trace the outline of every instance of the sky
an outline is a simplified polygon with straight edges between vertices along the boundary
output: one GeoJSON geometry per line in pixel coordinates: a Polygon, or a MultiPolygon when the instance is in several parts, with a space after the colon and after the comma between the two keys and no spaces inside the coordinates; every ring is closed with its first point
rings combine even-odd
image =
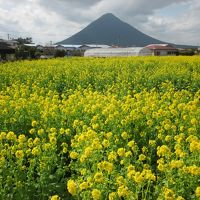
{"type": "Polygon", "coordinates": [[[105,13],[111,13],[133,26],[144,33],[160,40],[177,44],[187,44],[200,46],[200,0],[118,0],[0,0],[0,38],[7,39],[9,33],[9,38],[28,37],[32,37],[34,42],[40,44],[45,44],[58,42],[67,38],[78,32],[105,13]]]}

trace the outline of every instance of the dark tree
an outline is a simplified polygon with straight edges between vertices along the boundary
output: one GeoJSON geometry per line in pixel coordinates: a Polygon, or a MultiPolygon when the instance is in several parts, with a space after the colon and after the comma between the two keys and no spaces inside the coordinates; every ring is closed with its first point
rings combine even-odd
{"type": "Polygon", "coordinates": [[[66,54],[65,50],[56,50],[55,53],[55,55],[53,56],[58,57],[64,57],[66,54]]]}
{"type": "Polygon", "coordinates": [[[19,42],[19,44],[23,45],[21,44],[31,44],[32,42],[32,37],[29,37],[23,38],[20,37],[15,40],[19,42]]]}

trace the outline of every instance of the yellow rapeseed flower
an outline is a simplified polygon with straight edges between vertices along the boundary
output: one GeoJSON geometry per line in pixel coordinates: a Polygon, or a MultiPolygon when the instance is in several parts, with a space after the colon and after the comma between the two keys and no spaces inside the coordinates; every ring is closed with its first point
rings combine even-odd
{"type": "Polygon", "coordinates": [[[127,132],[123,132],[121,135],[123,139],[127,139],[128,137],[128,136],[127,132]]]}
{"type": "Polygon", "coordinates": [[[78,155],[78,153],[73,151],[72,152],[71,151],[69,155],[71,159],[77,159],[78,155]]]}
{"type": "Polygon", "coordinates": [[[160,146],[158,146],[157,149],[157,155],[161,157],[162,156],[166,156],[170,154],[171,152],[168,146],[164,145],[160,146]]]}
{"type": "Polygon", "coordinates": [[[120,148],[117,150],[117,154],[121,157],[123,157],[125,154],[125,149],[124,148],[120,148]]]}
{"type": "Polygon", "coordinates": [[[112,152],[109,153],[108,158],[109,161],[116,161],[117,159],[117,154],[116,153],[112,151],[112,152]]]}
{"type": "Polygon", "coordinates": [[[32,150],[32,154],[36,156],[40,154],[40,149],[38,147],[34,147],[32,150]]]}
{"type": "Polygon", "coordinates": [[[18,150],[15,152],[15,156],[19,159],[22,159],[24,157],[24,153],[23,150],[18,150]]]}
{"type": "Polygon", "coordinates": [[[139,160],[142,161],[143,161],[147,158],[146,157],[144,154],[140,154],[139,156],[139,160]]]}
{"type": "Polygon", "coordinates": [[[92,198],[95,200],[99,200],[101,198],[101,194],[100,190],[96,189],[93,189],[92,192],[92,198]]]}
{"type": "Polygon", "coordinates": [[[129,192],[128,187],[123,185],[119,187],[117,191],[119,197],[124,197],[128,196],[129,192]]]}
{"type": "Polygon", "coordinates": [[[37,126],[37,121],[33,120],[31,124],[33,128],[34,127],[37,126]]]}
{"type": "Polygon", "coordinates": [[[14,132],[11,131],[7,133],[6,139],[9,140],[16,140],[16,136],[14,132]]]}
{"type": "Polygon", "coordinates": [[[134,147],[135,143],[135,141],[133,139],[132,141],[128,142],[128,147],[134,147]]]}
{"type": "Polygon", "coordinates": [[[184,164],[185,163],[181,160],[172,160],[169,165],[171,169],[178,168],[182,167],[184,164]]]}
{"type": "Polygon", "coordinates": [[[26,141],[26,136],[24,134],[20,134],[18,137],[18,138],[19,143],[22,143],[26,141]]]}
{"type": "Polygon", "coordinates": [[[200,152],[200,141],[194,140],[190,143],[190,151],[193,152],[200,152]]]}
{"type": "Polygon", "coordinates": [[[111,192],[109,195],[109,200],[115,200],[116,198],[116,193],[115,192],[111,192]]]}
{"type": "Polygon", "coordinates": [[[112,132],[109,132],[105,134],[106,138],[109,139],[112,137],[112,132]]]}
{"type": "Polygon", "coordinates": [[[95,182],[100,183],[104,181],[104,177],[102,172],[97,172],[94,176],[94,178],[95,182]]]}
{"type": "Polygon", "coordinates": [[[75,194],[76,196],[77,191],[77,187],[75,182],[74,181],[70,179],[67,183],[67,188],[69,193],[74,196],[75,194]]]}
{"type": "Polygon", "coordinates": [[[163,193],[164,191],[164,196],[165,200],[175,200],[175,195],[173,191],[173,190],[166,188],[165,187],[163,193]]]}
{"type": "Polygon", "coordinates": [[[81,190],[85,190],[89,187],[88,182],[83,182],[79,185],[80,189],[81,190]]]}
{"type": "Polygon", "coordinates": [[[191,121],[192,126],[193,125],[197,125],[198,123],[197,119],[196,118],[192,118],[191,121]]]}
{"type": "Polygon", "coordinates": [[[179,196],[175,199],[178,200],[186,200],[181,196],[179,196]]]}
{"type": "Polygon", "coordinates": [[[195,193],[196,197],[200,197],[200,186],[196,188],[195,193]]]}
{"type": "Polygon", "coordinates": [[[38,131],[38,135],[40,135],[40,136],[44,134],[44,129],[39,129],[38,131]]]}
{"type": "Polygon", "coordinates": [[[92,147],[86,147],[84,151],[84,155],[87,157],[89,157],[92,153],[93,150],[92,147]]]}
{"type": "Polygon", "coordinates": [[[60,197],[57,195],[53,195],[51,198],[51,200],[60,200],[60,197]]]}
{"type": "Polygon", "coordinates": [[[34,134],[35,133],[35,129],[33,128],[29,130],[30,135],[31,134],[34,134]]]}
{"type": "Polygon", "coordinates": [[[108,140],[104,139],[102,143],[102,145],[106,148],[110,146],[110,144],[108,140]]]}

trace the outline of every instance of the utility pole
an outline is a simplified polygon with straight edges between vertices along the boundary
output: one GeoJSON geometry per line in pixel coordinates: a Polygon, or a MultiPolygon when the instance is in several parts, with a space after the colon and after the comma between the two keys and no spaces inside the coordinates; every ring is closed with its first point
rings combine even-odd
{"type": "Polygon", "coordinates": [[[120,34],[118,37],[118,45],[120,48],[120,34]]]}

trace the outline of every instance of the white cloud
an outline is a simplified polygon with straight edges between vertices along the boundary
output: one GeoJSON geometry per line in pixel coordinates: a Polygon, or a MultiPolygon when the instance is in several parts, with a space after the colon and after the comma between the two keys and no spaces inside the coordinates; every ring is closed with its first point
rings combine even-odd
{"type": "Polygon", "coordinates": [[[6,33],[10,33],[13,37],[26,36],[32,36],[35,41],[47,42],[51,40],[54,42],[65,39],[83,28],[88,24],[102,15],[108,12],[111,12],[120,18],[143,32],[161,40],[178,43],[187,44],[197,44],[200,40],[200,21],[198,20],[200,17],[200,4],[199,0],[170,0],[166,1],[162,0],[125,0],[127,1],[119,0],[72,0],[74,1],[66,0],[0,0],[0,36],[6,37],[6,33]],[[182,5],[185,3],[189,8],[182,13],[180,9],[176,17],[176,6],[182,5]],[[173,15],[168,11],[173,5],[173,15]],[[165,15],[161,15],[162,11],[165,11],[165,15]],[[165,8],[169,8],[167,12],[165,8]]]}

